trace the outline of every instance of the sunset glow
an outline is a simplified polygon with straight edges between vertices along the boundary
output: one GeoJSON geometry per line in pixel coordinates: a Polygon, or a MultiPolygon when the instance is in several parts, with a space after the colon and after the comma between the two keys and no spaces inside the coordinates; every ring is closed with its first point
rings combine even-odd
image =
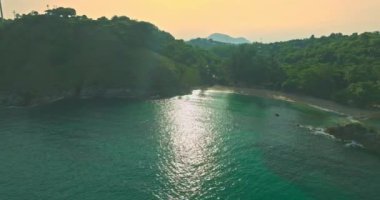
{"type": "Polygon", "coordinates": [[[215,32],[225,33],[234,36],[242,36],[254,41],[262,40],[266,42],[308,37],[313,34],[318,35],[325,35],[334,32],[342,32],[348,34],[355,32],[374,31],[379,29],[380,1],[376,0],[320,0],[316,1],[308,0],[196,0],[112,0],[105,1],[92,0],[3,0],[6,18],[13,18],[13,11],[20,13],[27,13],[34,9],[40,12],[46,9],[47,5],[54,6],[74,7],[80,15],[86,15],[93,18],[104,16],[111,17],[115,15],[125,15],[131,18],[150,22],[162,29],[171,33],[177,38],[186,39],[197,37],[204,37],[215,32]]]}

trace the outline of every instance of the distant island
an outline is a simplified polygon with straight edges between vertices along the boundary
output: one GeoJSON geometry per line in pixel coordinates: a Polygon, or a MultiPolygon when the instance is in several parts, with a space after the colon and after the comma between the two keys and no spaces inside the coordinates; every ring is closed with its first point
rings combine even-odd
{"type": "Polygon", "coordinates": [[[193,46],[195,46],[200,47],[204,49],[208,49],[220,46],[231,45],[237,45],[246,44],[250,43],[250,41],[242,37],[236,38],[234,38],[225,34],[215,33],[213,34],[206,38],[197,38],[187,41],[187,43],[193,46]]]}
{"type": "Polygon", "coordinates": [[[147,22],[136,21],[124,16],[116,16],[110,19],[103,17],[96,19],[80,16],[71,8],[58,8],[49,10],[42,14],[35,12],[18,16],[13,20],[0,20],[0,104],[25,106],[42,104],[64,98],[134,98],[141,99],[167,97],[187,93],[194,88],[207,87],[215,84],[238,87],[258,87],[298,94],[303,94],[330,100],[350,106],[369,108],[379,108],[380,103],[380,32],[368,32],[360,34],[345,35],[336,33],[318,38],[311,36],[310,38],[266,44],[260,43],[251,43],[243,38],[234,38],[221,34],[214,34],[207,38],[200,38],[186,42],[175,38],[170,34],[147,22]]]}
{"type": "Polygon", "coordinates": [[[243,37],[241,37],[235,38],[225,34],[217,33],[213,33],[215,34],[211,34],[207,39],[210,39],[214,41],[219,42],[230,44],[245,44],[250,43],[250,41],[243,37]]]}

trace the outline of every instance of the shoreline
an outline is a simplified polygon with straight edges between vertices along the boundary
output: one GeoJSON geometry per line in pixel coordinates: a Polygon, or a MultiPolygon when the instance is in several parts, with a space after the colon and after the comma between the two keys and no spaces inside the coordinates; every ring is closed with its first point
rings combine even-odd
{"type": "Polygon", "coordinates": [[[309,96],[288,93],[266,89],[257,88],[253,88],[222,86],[213,86],[208,88],[208,90],[228,91],[231,92],[244,95],[255,96],[266,98],[273,99],[306,105],[312,107],[316,109],[323,110],[327,112],[331,112],[346,116],[351,117],[357,120],[364,120],[376,118],[380,118],[380,110],[372,110],[356,108],[343,105],[337,103],[329,100],[321,99],[309,96]]]}

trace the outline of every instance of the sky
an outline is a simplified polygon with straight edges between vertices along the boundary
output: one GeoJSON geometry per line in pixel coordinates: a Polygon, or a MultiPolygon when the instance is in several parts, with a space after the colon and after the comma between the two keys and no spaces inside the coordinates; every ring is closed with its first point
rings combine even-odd
{"type": "Polygon", "coordinates": [[[261,41],[265,42],[282,41],[293,39],[306,38],[312,35],[320,36],[338,32],[349,34],[356,32],[375,31],[380,30],[380,0],[2,0],[5,18],[13,18],[13,12],[22,13],[27,13],[33,10],[43,12],[49,4],[51,8],[55,6],[71,7],[76,9],[79,15],[86,15],[92,18],[97,18],[102,16],[111,17],[115,15],[124,15],[134,19],[151,22],[161,29],[171,33],[177,38],[186,40],[198,37],[206,37],[213,33],[224,33],[236,37],[241,36],[253,41],[261,41]]]}

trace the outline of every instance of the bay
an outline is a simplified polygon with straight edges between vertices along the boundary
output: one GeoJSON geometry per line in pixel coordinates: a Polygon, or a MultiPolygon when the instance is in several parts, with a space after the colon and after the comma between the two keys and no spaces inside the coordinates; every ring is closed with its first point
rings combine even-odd
{"type": "MultiPolygon", "coordinates": [[[[348,148],[317,129],[348,121],[347,117],[299,104],[214,90],[196,90],[192,94],[168,99],[143,101],[105,100],[65,100],[48,105],[31,108],[0,108],[0,199],[14,200],[25,199],[53,200],[100,199],[230,199],[343,199],[377,199],[380,194],[380,159],[360,149],[348,148]]],[[[371,124],[380,124],[376,120],[371,124]]]]}

